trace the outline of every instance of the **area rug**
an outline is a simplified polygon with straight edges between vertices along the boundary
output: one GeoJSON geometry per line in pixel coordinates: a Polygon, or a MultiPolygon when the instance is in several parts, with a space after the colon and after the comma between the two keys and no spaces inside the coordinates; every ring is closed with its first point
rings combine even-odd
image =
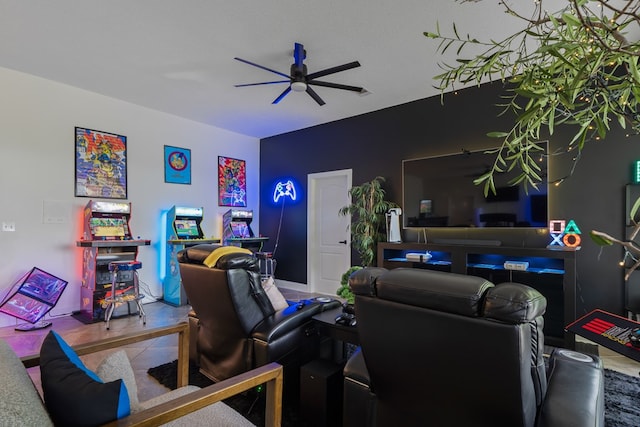
{"type": "MultiPolygon", "coordinates": [[[[623,374],[613,370],[605,369],[605,427],[640,427],[640,377],[623,374]]],[[[264,393],[254,390],[241,394],[223,401],[242,414],[250,421],[259,427],[264,426],[264,393]]],[[[177,361],[175,361],[149,369],[148,373],[161,384],[170,389],[175,389],[177,373],[176,369],[177,361]]],[[[304,427],[306,424],[298,418],[297,408],[284,405],[283,410],[283,426],[290,427],[304,427]]],[[[195,366],[190,366],[189,375],[189,384],[205,387],[213,383],[210,379],[200,373],[195,366]]]]}
{"type": "Polygon", "coordinates": [[[605,427],[636,427],[640,426],[640,377],[626,375],[613,370],[605,369],[605,427]]]}

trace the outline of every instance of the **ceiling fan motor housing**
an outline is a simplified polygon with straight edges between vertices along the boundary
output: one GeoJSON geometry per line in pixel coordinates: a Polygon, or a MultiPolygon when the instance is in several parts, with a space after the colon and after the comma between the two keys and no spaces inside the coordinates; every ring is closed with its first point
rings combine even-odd
{"type": "Polygon", "coordinates": [[[291,77],[292,81],[304,81],[307,75],[307,67],[304,63],[302,66],[299,66],[295,63],[291,65],[290,72],[291,77]]]}

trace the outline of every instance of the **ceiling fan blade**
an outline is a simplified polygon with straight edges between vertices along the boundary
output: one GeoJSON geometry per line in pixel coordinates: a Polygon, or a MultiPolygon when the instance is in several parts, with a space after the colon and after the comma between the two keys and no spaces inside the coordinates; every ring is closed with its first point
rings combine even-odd
{"type": "Polygon", "coordinates": [[[288,79],[290,78],[290,76],[286,74],[280,72],[269,68],[249,61],[236,57],[234,59],[247,64],[279,75],[288,79]]]}
{"type": "Polygon", "coordinates": [[[289,86],[271,103],[273,104],[277,104],[291,91],[291,87],[289,86]]]}
{"type": "Polygon", "coordinates": [[[307,81],[308,86],[309,85],[314,85],[333,88],[347,90],[357,92],[363,92],[364,88],[363,87],[359,87],[334,83],[320,81],[314,80],[307,81]]]}
{"type": "Polygon", "coordinates": [[[307,75],[307,79],[309,80],[340,72],[361,66],[357,60],[353,62],[334,67],[323,70],[318,71],[307,75]]]}
{"type": "Polygon", "coordinates": [[[306,92],[321,106],[325,104],[325,103],[319,95],[309,86],[307,86],[306,92]]]}
{"type": "Polygon", "coordinates": [[[255,83],[243,84],[239,84],[233,86],[235,87],[244,87],[249,86],[266,85],[273,84],[286,83],[290,83],[290,80],[282,80],[278,81],[274,81],[255,83]]]}

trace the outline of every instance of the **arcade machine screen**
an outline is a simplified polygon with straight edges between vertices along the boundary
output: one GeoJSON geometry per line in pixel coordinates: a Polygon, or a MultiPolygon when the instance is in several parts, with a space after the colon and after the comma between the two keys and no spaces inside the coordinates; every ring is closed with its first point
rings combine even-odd
{"type": "Polygon", "coordinates": [[[107,218],[93,217],[95,218],[90,218],[89,223],[92,234],[94,238],[104,238],[102,239],[124,237],[127,235],[125,227],[125,221],[121,218],[107,218]]]}
{"type": "Polygon", "coordinates": [[[33,324],[37,322],[56,305],[60,297],[68,282],[61,279],[35,267],[30,272],[26,274],[17,281],[7,295],[0,306],[0,312],[4,313],[33,324]]]}
{"type": "Polygon", "coordinates": [[[231,227],[233,235],[236,238],[249,238],[251,237],[248,224],[244,222],[231,222],[231,227]]]}
{"type": "Polygon", "coordinates": [[[200,232],[196,220],[190,219],[176,219],[174,222],[177,238],[182,239],[196,238],[200,237],[200,232]]]}

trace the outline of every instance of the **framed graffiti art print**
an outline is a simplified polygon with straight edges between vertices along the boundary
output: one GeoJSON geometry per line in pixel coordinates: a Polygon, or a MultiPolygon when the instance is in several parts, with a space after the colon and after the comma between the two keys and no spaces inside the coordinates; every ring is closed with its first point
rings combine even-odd
{"type": "Polygon", "coordinates": [[[75,197],[85,197],[117,199],[127,199],[127,165],[126,136],[78,127],[75,127],[75,197]]]}
{"type": "Polygon", "coordinates": [[[246,161],[221,156],[218,156],[218,206],[247,207],[246,190],[246,161]]]}

